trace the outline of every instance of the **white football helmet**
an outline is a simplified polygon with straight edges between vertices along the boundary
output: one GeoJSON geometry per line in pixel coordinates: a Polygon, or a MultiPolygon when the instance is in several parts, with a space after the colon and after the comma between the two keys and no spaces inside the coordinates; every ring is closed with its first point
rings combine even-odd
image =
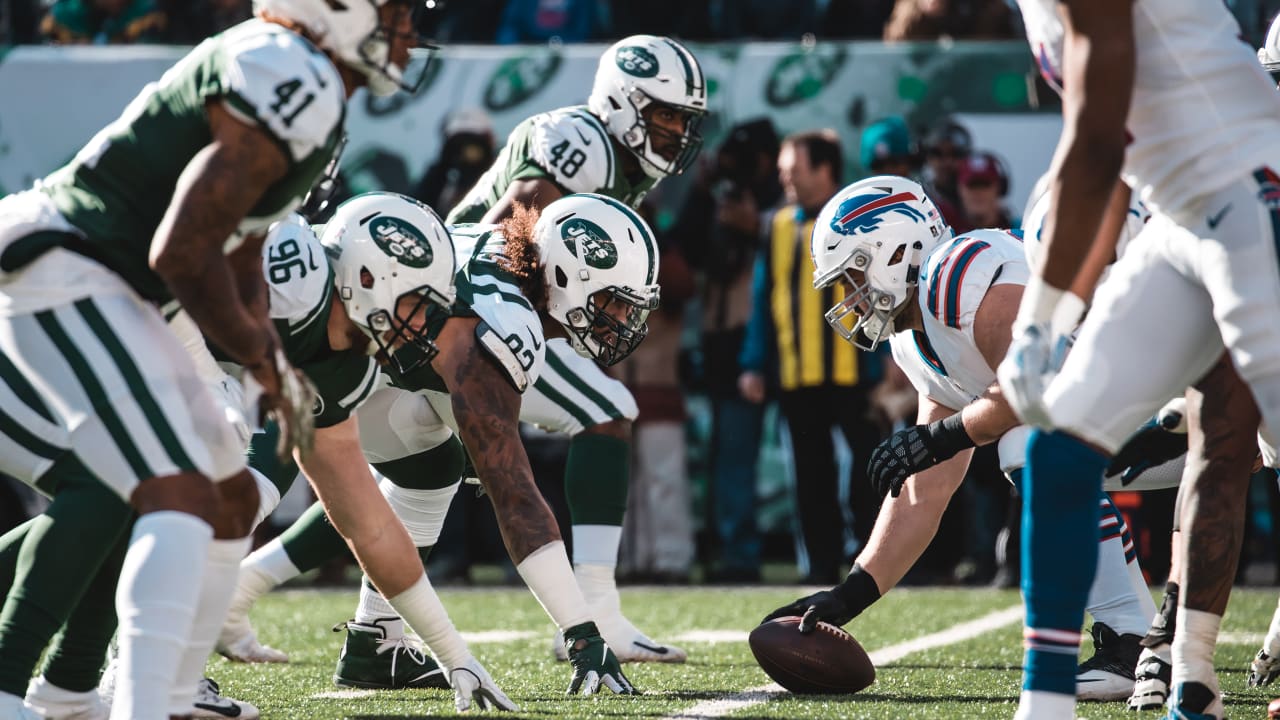
{"type": "Polygon", "coordinates": [[[647,334],[647,316],[659,304],[658,267],[658,247],[647,223],[632,209],[609,197],[593,194],[569,194],[544,207],[533,232],[548,290],[548,313],[564,327],[576,352],[609,367],[633,352],[647,334]]]}
{"type": "Polygon", "coordinates": [[[1280,70],[1280,15],[1271,22],[1264,44],[1257,51],[1257,57],[1264,70],[1275,73],[1280,70]]]}
{"type": "Polygon", "coordinates": [[[351,198],[339,206],[325,227],[321,239],[335,274],[334,284],[349,317],[401,373],[407,373],[431,361],[438,350],[433,341],[455,300],[455,258],[453,242],[441,218],[429,207],[411,198],[391,192],[370,192],[351,198]],[[401,304],[407,297],[413,304],[401,304]]]}
{"type": "Polygon", "coordinates": [[[603,121],[610,134],[634,153],[648,176],[656,179],[680,173],[692,163],[703,143],[698,128],[707,110],[706,81],[697,59],[687,48],[672,39],[649,35],[634,35],[616,42],[601,57],[588,103],[590,111],[603,121]],[[688,114],[684,134],[678,138],[678,150],[674,158],[668,159],[654,149],[653,139],[669,140],[672,132],[652,126],[643,119],[642,111],[652,103],[661,103],[688,114]]]}
{"type": "MultiPolygon", "coordinates": [[[[1041,237],[1043,226],[1051,204],[1046,174],[1036,187],[1040,192],[1031,203],[1022,223],[1022,236],[1025,253],[1029,267],[1038,267],[1038,257],[1042,248],[1041,237]]],[[[1132,193],[1125,223],[1116,242],[1115,255],[1117,259],[1122,257],[1128,246],[1142,230],[1151,217],[1151,213],[1136,195],[1132,193]]],[[[1109,266],[1099,280],[1099,285],[1109,272],[1109,266]]]]}
{"type": "MultiPolygon", "coordinates": [[[[414,28],[418,27],[418,17],[426,5],[420,0],[254,0],[254,8],[298,22],[314,35],[319,46],[329,51],[353,70],[367,77],[369,93],[378,96],[390,95],[399,90],[415,92],[425,76],[425,62],[412,81],[406,80],[406,70],[392,62],[389,55],[395,28],[382,25],[378,8],[388,4],[404,5],[404,11],[412,13],[414,28]]],[[[424,44],[415,34],[411,48],[424,44]]]]}
{"type": "Polygon", "coordinates": [[[844,188],[825,205],[815,222],[811,243],[811,254],[814,264],[813,285],[816,290],[840,282],[848,287],[845,297],[825,313],[826,321],[845,339],[864,350],[874,350],[882,340],[894,332],[893,321],[906,305],[918,281],[920,264],[936,244],[951,237],[951,231],[933,203],[918,183],[900,176],[875,176],[854,183],[844,188]],[[846,324],[846,318],[854,313],[858,316],[852,326],[846,324]]]}

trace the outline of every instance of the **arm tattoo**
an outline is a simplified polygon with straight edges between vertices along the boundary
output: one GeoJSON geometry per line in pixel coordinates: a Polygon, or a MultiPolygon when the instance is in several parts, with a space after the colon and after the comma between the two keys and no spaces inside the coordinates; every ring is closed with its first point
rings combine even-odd
{"type": "Polygon", "coordinates": [[[470,453],[483,486],[491,499],[508,552],[514,563],[518,564],[534,550],[561,538],[554,516],[535,484],[532,471],[518,432],[518,424],[521,396],[498,375],[498,370],[491,360],[480,351],[473,338],[469,338],[469,346],[460,353],[460,361],[453,364],[446,379],[461,438],[470,453]]]}

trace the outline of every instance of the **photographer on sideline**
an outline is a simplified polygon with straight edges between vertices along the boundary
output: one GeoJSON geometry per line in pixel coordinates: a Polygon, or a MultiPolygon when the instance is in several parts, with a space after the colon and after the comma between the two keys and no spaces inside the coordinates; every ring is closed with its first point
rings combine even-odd
{"type": "Polygon", "coordinates": [[[752,269],[761,234],[760,210],[773,207],[782,196],[775,169],[780,140],[770,120],[761,118],[734,127],[709,164],[704,165],[669,235],[701,279],[702,335],[700,384],[713,404],[711,492],[708,526],[713,529],[720,557],[706,575],[709,582],[750,582],[759,580],[760,539],[756,526],[756,459],[762,424],[763,406],[743,400],[737,391],[738,359],[750,310],[752,269]]]}

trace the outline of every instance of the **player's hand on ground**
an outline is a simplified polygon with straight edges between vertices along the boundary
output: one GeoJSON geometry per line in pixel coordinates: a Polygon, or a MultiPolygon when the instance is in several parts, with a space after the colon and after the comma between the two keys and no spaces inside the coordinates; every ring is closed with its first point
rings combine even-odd
{"type": "Polygon", "coordinates": [[[924,425],[917,425],[897,431],[880,443],[872,452],[868,466],[868,475],[880,498],[890,494],[897,498],[908,477],[937,464],[939,460],[929,444],[929,438],[924,425]]]}
{"type": "Polygon", "coordinates": [[[841,627],[851,621],[854,615],[837,595],[831,591],[827,590],[807,596],[775,610],[764,618],[762,622],[767,622],[782,617],[798,616],[802,618],[798,631],[804,634],[811,633],[820,621],[841,627]]]}
{"type": "Polygon", "coordinates": [[[1270,655],[1264,649],[1259,651],[1251,662],[1247,683],[1249,687],[1258,687],[1270,685],[1280,672],[1280,657],[1274,657],[1270,655]]]}
{"type": "Polygon", "coordinates": [[[1186,453],[1188,448],[1188,437],[1186,433],[1172,430],[1181,423],[1181,415],[1161,414],[1150,419],[1128,438],[1113,458],[1105,473],[1109,476],[1120,474],[1122,485],[1128,485],[1144,472],[1186,453]]]}
{"type": "Polygon", "coordinates": [[[997,369],[997,374],[1001,389],[1016,414],[1024,423],[1046,429],[1053,429],[1044,400],[1044,395],[1051,381],[1061,368],[1072,343],[1071,335],[1053,332],[1048,325],[1031,325],[1015,331],[1006,356],[997,369]]]}
{"type": "Polygon", "coordinates": [[[448,680],[454,692],[455,707],[458,712],[467,712],[474,707],[482,711],[519,711],[520,709],[498,686],[486,670],[473,656],[467,663],[449,671],[448,680]]]}
{"type": "Polygon", "coordinates": [[[619,661],[600,635],[595,622],[588,622],[566,629],[564,635],[569,661],[573,669],[573,676],[566,694],[594,695],[602,686],[617,694],[631,695],[640,694],[623,674],[619,661]]]}

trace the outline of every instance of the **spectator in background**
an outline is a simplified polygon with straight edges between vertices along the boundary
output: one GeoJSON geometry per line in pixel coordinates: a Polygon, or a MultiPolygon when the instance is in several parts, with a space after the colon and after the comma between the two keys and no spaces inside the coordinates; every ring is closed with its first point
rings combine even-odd
{"type": "Polygon", "coordinates": [[[649,34],[679,37],[683,40],[710,40],[713,36],[710,21],[710,0],[614,0],[604,5],[610,13],[604,24],[605,34],[612,37],[623,37],[634,34],[649,34]]]}
{"type": "Polygon", "coordinates": [[[958,233],[975,228],[1011,229],[1020,225],[1003,203],[1003,198],[1008,194],[1009,180],[1008,173],[999,157],[990,152],[975,152],[962,162],[958,171],[958,186],[963,211],[971,227],[963,229],[953,228],[958,233]]]}
{"type": "Polygon", "coordinates": [[[554,40],[565,43],[575,43],[584,42],[594,37],[596,17],[596,5],[594,0],[509,0],[503,13],[497,36],[497,42],[501,44],[542,43],[554,40]]]}
{"type": "Polygon", "coordinates": [[[247,20],[253,16],[252,0],[160,0],[159,4],[168,19],[164,42],[181,45],[194,45],[235,25],[247,20]]]}
{"type": "Polygon", "coordinates": [[[736,383],[742,371],[738,360],[751,310],[751,277],[760,235],[760,209],[774,206],[782,196],[776,171],[779,139],[772,123],[765,117],[736,125],[715,154],[714,163],[704,167],[687,196],[670,235],[681,244],[682,255],[701,277],[701,348],[700,385],[712,404],[708,521],[719,555],[707,573],[707,581],[733,583],[755,582],[760,579],[761,540],[756,523],[756,470],[763,420],[763,405],[742,399],[736,383]]]}
{"type": "Polygon", "coordinates": [[[479,108],[461,108],[450,113],[445,119],[442,129],[442,148],[435,162],[427,169],[414,194],[421,201],[443,214],[456,205],[494,161],[496,154],[492,121],[488,114],[479,108]]]}
{"type": "Polygon", "coordinates": [[[865,127],[860,137],[860,164],[870,175],[895,175],[915,178],[919,169],[919,157],[915,143],[904,120],[898,116],[888,116],[865,127]]]}
{"type": "Polygon", "coordinates": [[[942,38],[961,40],[986,39],[1008,39],[1016,36],[1013,11],[1005,0],[897,0],[892,14],[884,29],[883,39],[888,42],[936,40],[942,38]]]}
{"type": "Polygon", "coordinates": [[[783,140],[778,159],[779,176],[787,201],[766,222],[767,244],[755,264],[752,313],[741,357],[740,389],[745,399],[757,403],[765,400],[765,357],[776,354],[780,409],[789,431],[799,530],[799,564],[806,584],[825,584],[838,579],[841,567],[855,552],[847,529],[851,528],[859,546],[864,545],[876,518],[879,502],[865,473],[867,461],[881,434],[870,418],[868,387],[864,384],[858,351],[830,331],[822,312],[839,301],[832,286],[819,291],[812,288],[809,244],[813,223],[822,207],[841,188],[843,160],[838,135],[830,129],[796,134],[783,140]],[[839,428],[853,453],[852,472],[847,488],[850,508],[842,506],[832,429],[839,428]],[[853,510],[851,522],[842,511],[853,510]]]}
{"type": "MultiPolygon", "coordinates": [[[[658,282],[662,289],[661,307],[648,316],[648,335],[631,356],[608,372],[624,382],[634,395],[639,411],[632,430],[632,469],[619,563],[633,581],[664,583],[687,583],[694,558],[694,537],[691,494],[686,463],[684,392],[679,383],[678,372],[684,304],[694,293],[693,275],[680,252],[667,242],[661,243],[658,282]]],[[[640,212],[653,224],[652,207],[643,204],[640,212]]]]}
{"type": "Polygon", "coordinates": [[[419,31],[439,44],[494,43],[502,17],[506,0],[436,0],[435,7],[422,15],[419,31]]]}
{"type": "Polygon", "coordinates": [[[124,44],[162,42],[168,21],[165,13],[157,7],[155,0],[57,0],[41,22],[41,32],[48,41],[57,44],[124,44]]]}
{"type": "Polygon", "coordinates": [[[971,227],[962,212],[957,186],[957,172],[963,160],[969,156],[972,150],[972,139],[970,131],[951,117],[942,117],[927,134],[924,145],[926,190],[934,201],[944,218],[958,235],[971,227]]]}

